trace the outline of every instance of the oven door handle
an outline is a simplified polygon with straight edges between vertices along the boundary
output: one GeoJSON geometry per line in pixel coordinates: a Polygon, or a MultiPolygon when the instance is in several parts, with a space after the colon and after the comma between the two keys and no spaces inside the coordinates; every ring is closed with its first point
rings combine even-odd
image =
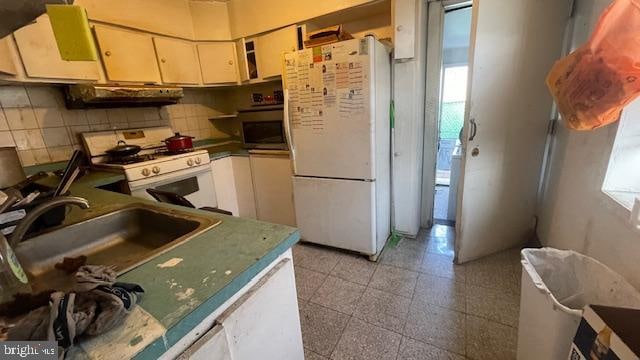
{"type": "Polygon", "coordinates": [[[292,165],[294,174],[298,172],[296,170],[295,151],[295,147],[292,138],[289,115],[289,93],[288,89],[284,88],[283,90],[284,104],[283,113],[283,117],[285,132],[286,141],[287,141],[290,152],[291,160],[292,165]]]}

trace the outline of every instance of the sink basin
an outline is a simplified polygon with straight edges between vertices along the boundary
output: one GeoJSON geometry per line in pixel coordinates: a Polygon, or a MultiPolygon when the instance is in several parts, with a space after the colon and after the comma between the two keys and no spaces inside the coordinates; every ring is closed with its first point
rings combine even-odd
{"type": "Polygon", "coordinates": [[[84,255],[88,258],[86,264],[114,266],[117,272],[121,274],[165,252],[207,230],[219,224],[221,220],[196,215],[178,210],[143,204],[136,204],[47,233],[22,242],[14,250],[29,277],[34,293],[50,289],[63,290],[73,285],[73,277],[64,271],[55,268],[55,264],[62,262],[65,257],[72,258],[84,255]]]}

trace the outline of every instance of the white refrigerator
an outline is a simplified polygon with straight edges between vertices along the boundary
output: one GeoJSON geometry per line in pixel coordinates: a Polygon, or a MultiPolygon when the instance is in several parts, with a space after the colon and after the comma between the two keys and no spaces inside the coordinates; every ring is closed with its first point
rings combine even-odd
{"type": "Polygon", "coordinates": [[[374,257],[382,250],[390,233],[390,59],[388,50],[371,36],[363,39],[355,39],[285,54],[284,59],[285,127],[291,152],[294,173],[293,184],[296,219],[304,241],[350,250],[374,257]]]}

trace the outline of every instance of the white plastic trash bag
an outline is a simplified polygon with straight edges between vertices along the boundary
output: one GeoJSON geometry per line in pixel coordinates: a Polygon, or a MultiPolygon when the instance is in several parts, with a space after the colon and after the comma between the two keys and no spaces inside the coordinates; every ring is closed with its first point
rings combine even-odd
{"type": "Polygon", "coordinates": [[[569,353],[572,341],[580,321],[583,307],[592,304],[636,308],[640,308],[640,293],[621,276],[597,260],[573,251],[559,250],[551,248],[522,249],[522,280],[520,314],[518,333],[518,360],[539,359],[566,359],[569,353]]]}

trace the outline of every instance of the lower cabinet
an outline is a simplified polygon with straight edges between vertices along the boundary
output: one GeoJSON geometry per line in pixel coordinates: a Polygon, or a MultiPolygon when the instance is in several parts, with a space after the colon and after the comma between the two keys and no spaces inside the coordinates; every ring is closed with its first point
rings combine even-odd
{"type": "Polygon", "coordinates": [[[231,360],[231,357],[225,329],[221,324],[216,323],[213,328],[206,333],[177,358],[180,360],[231,360]]]}
{"type": "Polygon", "coordinates": [[[264,221],[292,226],[296,226],[296,222],[293,195],[292,174],[291,162],[288,153],[278,154],[270,154],[266,151],[263,153],[252,153],[250,157],[257,218],[264,221]]]}
{"type": "Polygon", "coordinates": [[[304,354],[296,292],[294,271],[292,259],[288,257],[277,262],[269,271],[218,317],[212,328],[197,340],[177,358],[182,359],[247,360],[264,359],[293,360],[304,360],[304,354]]]}
{"type": "Polygon", "coordinates": [[[218,208],[232,212],[234,216],[256,219],[256,211],[249,157],[243,156],[228,156],[211,162],[215,185],[216,195],[218,203],[218,208]]]}

